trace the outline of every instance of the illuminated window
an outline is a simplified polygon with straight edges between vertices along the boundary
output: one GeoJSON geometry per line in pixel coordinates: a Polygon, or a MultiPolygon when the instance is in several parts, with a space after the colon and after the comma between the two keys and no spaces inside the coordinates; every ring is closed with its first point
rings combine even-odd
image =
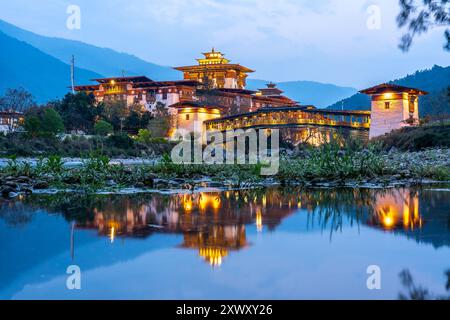
{"type": "Polygon", "coordinates": [[[390,109],[390,102],[385,102],[385,109],[390,109]]]}

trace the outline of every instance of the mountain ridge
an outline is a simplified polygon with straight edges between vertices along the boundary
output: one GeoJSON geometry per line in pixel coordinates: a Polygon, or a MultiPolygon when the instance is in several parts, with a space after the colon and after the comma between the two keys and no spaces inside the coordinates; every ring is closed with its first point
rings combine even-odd
{"type": "Polygon", "coordinates": [[[65,63],[69,64],[73,54],[76,60],[76,65],[83,69],[89,70],[107,77],[111,77],[121,75],[123,71],[129,76],[144,75],[150,75],[155,80],[174,80],[181,79],[181,73],[169,67],[163,66],[148,62],[128,53],[121,52],[108,48],[101,47],[89,44],[79,41],[55,37],[51,37],[43,36],[27,30],[20,28],[0,19],[0,30],[9,36],[25,42],[47,54],[65,63]]]}
{"type": "MultiPolygon", "coordinates": [[[[78,41],[59,38],[42,36],[15,26],[7,22],[0,19],[0,31],[5,32],[9,36],[25,42],[43,52],[69,65],[72,54],[75,54],[75,64],[79,67],[89,70],[105,77],[121,76],[123,69],[128,76],[144,75],[154,80],[175,80],[182,79],[182,73],[169,67],[161,66],[143,60],[133,55],[126,53],[120,52],[107,48],[103,48],[78,41]]],[[[284,90],[286,95],[303,103],[313,104],[319,107],[325,107],[335,101],[356,92],[356,89],[311,81],[288,81],[290,82],[279,82],[280,89],[284,90]]],[[[257,89],[262,88],[270,81],[254,79],[248,79],[249,89],[257,89]]],[[[84,84],[78,80],[76,84],[84,84]]]]}
{"type": "MultiPolygon", "coordinates": [[[[23,41],[11,37],[0,31],[0,42],[2,49],[0,52],[0,70],[2,70],[2,75],[0,78],[0,95],[8,88],[16,88],[21,87],[30,92],[39,103],[44,103],[64,96],[69,90],[70,82],[70,65],[66,64],[59,60],[43,52],[23,41]]],[[[101,75],[81,68],[75,68],[75,76],[77,81],[89,84],[93,78],[101,77],[101,75]]]]}
{"type": "MultiPolygon", "coordinates": [[[[309,104],[314,105],[319,108],[325,108],[337,99],[341,99],[357,92],[357,89],[349,87],[343,87],[332,84],[303,80],[297,81],[277,82],[277,87],[285,92],[283,93],[290,98],[303,104],[309,104]]],[[[266,84],[270,82],[270,81],[255,79],[247,79],[247,89],[254,90],[265,88],[266,84]]]]}

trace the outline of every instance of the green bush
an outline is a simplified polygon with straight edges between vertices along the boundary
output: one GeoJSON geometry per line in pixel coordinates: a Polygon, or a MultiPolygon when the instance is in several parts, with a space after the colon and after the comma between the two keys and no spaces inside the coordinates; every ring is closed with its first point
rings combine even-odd
{"type": "Polygon", "coordinates": [[[132,148],[134,144],[134,140],[129,137],[128,134],[122,133],[118,133],[120,134],[115,134],[108,137],[106,141],[109,146],[126,150],[132,148]]]}
{"type": "Polygon", "coordinates": [[[140,129],[138,132],[137,141],[141,142],[142,143],[147,144],[151,142],[151,134],[149,130],[147,129],[140,129]]]}
{"type": "Polygon", "coordinates": [[[101,120],[97,122],[94,127],[94,130],[96,134],[101,136],[105,136],[109,134],[113,133],[113,127],[109,122],[102,120],[101,120]]]}
{"type": "Polygon", "coordinates": [[[64,125],[63,121],[61,117],[57,111],[50,107],[46,107],[41,109],[37,108],[30,109],[25,116],[25,120],[24,127],[30,136],[34,138],[39,137],[47,137],[52,138],[59,134],[64,132],[64,125]]]}

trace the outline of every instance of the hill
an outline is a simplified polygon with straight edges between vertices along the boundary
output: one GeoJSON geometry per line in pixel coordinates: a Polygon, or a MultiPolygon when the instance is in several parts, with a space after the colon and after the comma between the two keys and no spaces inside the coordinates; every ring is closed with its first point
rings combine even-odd
{"type": "Polygon", "coordinates": [[[132,55],[115,51],[111,49],[103,48],[77,41],[51,37],[42,36],[19,28],[0,19],[0,30],[9,36],[25,42],[55,58],[60,60],[65,63],[70,64],[71,56],[75,54],[76,65],[81,68],[89,70],[107,77],[111,77],[121,75],[124,71],[128,76],[145,75],[155,80],[172,80],[181,79],[182,75],[181,73],[169,67],[162,66],[145,61],[132,55]]]}
{"type": "MultiPolygon", "coordinates": [[[[69,91],[70,81],[70,66],[24,42],[8,36],[4,33],[0,31],[0,42],[1,46],[0,55],[0,68],[1,72],[0,83],[0,95],[4,93],[5,89],[12,88],[22,87],[31,93],[39,103],[44,103],[50,100],[63,97],[69,91]]],[[[100,77],[100,75],[91,71],[79,68],[75,68],[75,78],[78,83],[90,83],[90,79],[100,77]]]]}
{"type": "MultiPolygon", "coordinates": [[[[356,88],[342,87],[331,84],[327,84],[310,81],[292,81],[288,82],[283,82],[277,83],[278,88],[279,88],[285,92],[284,94],[292,99],[301,103],[302,104],[311,104],[323,109],[331,104],[331,103],[349,96],[357,92],[356,88]]],[[[251,90],[256,90],[261,88],[265,88],[268,81],[252,79],[248,79],[247,84],[247,88],[251,90]]]]}

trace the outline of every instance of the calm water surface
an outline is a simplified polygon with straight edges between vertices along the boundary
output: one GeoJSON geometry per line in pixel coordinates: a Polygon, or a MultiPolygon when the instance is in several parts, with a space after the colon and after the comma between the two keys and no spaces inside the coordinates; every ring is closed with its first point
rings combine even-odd
{"type": "Polygon", "coordinates": [[[233,191],[178,195],[106,195],[96,196],[74,195],[36,195],[26,198],[0,202],[0,299],[303,299],[397,299],[400,292],[405,292],[399,277],[401,270],[409,269],[417,283],[436,294],[445,294],[445,271],[450,269],[450,189],[338,190],[273,189],[253,191],[233,191]],[[77,264],[81,269],[81,290],[73,291],[66,289],[66,268],[77,264]],[[381,290],[367,290],[367,268],[370,264],[381,267],[381,290]]]}

